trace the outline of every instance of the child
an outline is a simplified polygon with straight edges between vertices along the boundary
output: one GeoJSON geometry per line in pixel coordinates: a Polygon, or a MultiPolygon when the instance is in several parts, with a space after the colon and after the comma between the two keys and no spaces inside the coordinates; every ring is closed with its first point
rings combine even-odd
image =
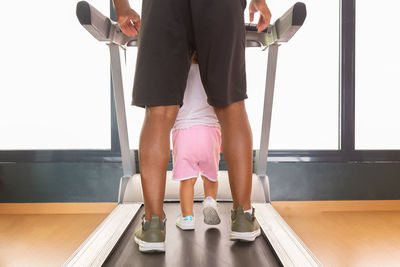
{"type": "Polygon", "coordinates": [[[173,179],[180,182],[181,215],[177,218],[176,225],[183,230],[193,230],[195,221],[193,209],[194,187],[199,173],[203,179],[205,199],[203,205],[204,223],[214,225],[221,223],[217,211],[217,205],[216,198],[218,187],[217,176],[220,156],[221,138],[220,126],[216,115],[213,108],[207,102],[207,98],[201,81],[196,53],[188,75],[186,90],[184,96],[183,106],[180,109],[172,131],[173,154],[173,179]]]}

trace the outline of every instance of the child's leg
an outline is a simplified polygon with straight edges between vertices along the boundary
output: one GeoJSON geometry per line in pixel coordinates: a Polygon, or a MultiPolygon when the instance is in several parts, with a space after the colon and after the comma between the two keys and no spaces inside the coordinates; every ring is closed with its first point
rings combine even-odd
{"type": "Polygon", "coordinates": [[[205,197],[211,196],[210,197],[214,198],[212,199],[216,199],[217,194],[218,190],[218,181],[212,182],[214,181],[211,181],[202,175],[204,191],[205,197]]]}
{"type": "Polygon", "coordinates": [[[194,186],[196,182],[197,178],[192,178],[190,179],[181,181],[180,186],[180,198],[182,215],[183,217],[190,216],[194,216],[193,208],[194,194],[194,186]]]}

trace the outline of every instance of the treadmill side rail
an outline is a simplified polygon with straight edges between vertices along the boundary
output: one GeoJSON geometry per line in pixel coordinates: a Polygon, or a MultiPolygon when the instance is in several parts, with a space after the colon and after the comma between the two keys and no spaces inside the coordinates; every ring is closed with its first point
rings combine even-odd
{"type": "Polygon", "coordinates": [[[75,252],[71,256],[62,266],[68,267],[77,266],[75,267],[88,266],[101,266],[107,258],[127,227],[139,210],[142,204],[119,204],[112,212],[95,230],[75,252]]]}

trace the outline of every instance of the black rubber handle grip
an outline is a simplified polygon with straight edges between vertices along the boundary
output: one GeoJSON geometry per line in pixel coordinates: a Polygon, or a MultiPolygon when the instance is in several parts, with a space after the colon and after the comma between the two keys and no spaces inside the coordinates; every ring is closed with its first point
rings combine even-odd
{"type": "Polygon", "coordinates": [[[76,14],[81,25],[85,27],[94,37],[100,41],[107,41],[108,39],[112,23],[111,20],[87,2],[85,1],[81,1],[77,3],[76,14]]]}
{"type": "MultiPolygon", "coordinates": [[[[275,25],[279,24],[280,22],[284,20],[286,21],[290,21],[290,26],[302,26],[305,20],[307,14],[306,10],[306,6],[305,4],[301,2],[297,2],[283,15],[278,19],[275,21],[274,25],[275,25]],[[292,17],[287,17],[290,16],[292,17]]],[[[257,26],[257,24],[250,24],[250,23],[245,25],[246,29],[246,31],[251,32],[256,32],[258,31],[257,26]]],[[[269,25],[267,28],[262,31],[262,32],[267,33],[270,31],[273,26],[273,25],[269,25]]]]}

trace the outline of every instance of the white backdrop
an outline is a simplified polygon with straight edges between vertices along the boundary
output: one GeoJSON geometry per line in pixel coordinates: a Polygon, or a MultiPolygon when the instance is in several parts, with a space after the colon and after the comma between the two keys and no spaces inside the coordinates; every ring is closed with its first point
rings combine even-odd
{"type": "MultiPolygon", "coordinates": [[[[39,1],[22,0],[2,2],[2,13],[0,20],[2,27],[2,39],[0,53],[0,70],[1,74],[0,95],[0,149],[107,149],[111,148],[110,119],[110,73],[108,48],[103,44],[96,41],[79,23],[75,15],[76,1],[59,1],[45,0],[39,1]]],[[[92,4],[102,12],[109,15],[109,2],[104,0],[89,0],[92,4]]]]}
{"type": "Polygon", "coordinates": [[[398,32],[399,25],[398,14],[400,7],[400,2],[392,0],[382,0],[378,2],[370,0],[356,1],[356,85],[355,142],[356,149],[400,149],[400,107],[399,103],[400,97],[400,40],[398,32]]]}

